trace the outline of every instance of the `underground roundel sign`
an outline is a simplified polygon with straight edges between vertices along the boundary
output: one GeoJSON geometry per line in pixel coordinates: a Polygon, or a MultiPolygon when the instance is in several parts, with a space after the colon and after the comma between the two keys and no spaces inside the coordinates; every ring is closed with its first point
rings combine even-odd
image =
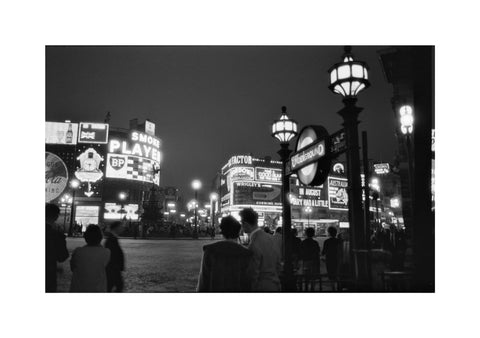
{"type": "Polygon", "coordinates": [[[307,126],[303,128],[298,137],[295,150],[297,151],[290,157],[291,169],[292,172],[296,172],[301,183],[307,185],[320,185],[326,180],[331,166],[330,145],[330,138],[326,129],[321,126],[307,126]]]}

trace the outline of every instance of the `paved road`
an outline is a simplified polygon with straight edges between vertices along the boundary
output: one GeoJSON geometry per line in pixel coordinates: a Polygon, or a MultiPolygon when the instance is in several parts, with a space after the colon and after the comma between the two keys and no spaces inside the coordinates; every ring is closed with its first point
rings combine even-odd
{"type": "MultiPolygon", "coordinates": [[[[193,240],[189,239],[166,239],[158,240],[132,239],[119,239],[125,253],[126,259],[126,270],[124,274],[125,282],[125,292],[195,292],[196,285],[201,262],[203,245],[214,242],[216,240],[206,239],[193,240]]],[[[61,270],[58,276],[58,292],[68,292],[71,278],[69,260],[59,265],[61,270]]],[[[67,238],[67,248],[71,252],[77,247],[85,245],[84,238],[67,238]]],[[[322,246],[324,239],[316,238],[322,246]]]]}
{"type": "MultiPolygon", "coordinates": [[[[200,267],[203,245],[214,242],[210,239],[186,240],[165,240],[119,239],[126,256],[125,287],[125,292],[194,292],[200,267]]],[[[63,268],[58,278],[58,292],[68,292],[71,276],[69,260],[59,265],[63,268]]],[[[85,245],[84,238],[67,238],[67,246],[70,252],[77,247],[85,245]]]]}

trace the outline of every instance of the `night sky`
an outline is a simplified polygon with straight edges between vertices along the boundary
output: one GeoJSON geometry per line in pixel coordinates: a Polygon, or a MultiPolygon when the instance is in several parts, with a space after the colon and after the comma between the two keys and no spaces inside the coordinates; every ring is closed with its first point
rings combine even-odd
{"type": "MultiPolygon", "coordinates": [[[[177,186],[187,201],[194,196],[189,183],[196,177],[202,181],[204,194],[209,193],[214,176],[232,155],[252,153],[256,157],[270,156],[278,160],[279,143],[270,136],[272,122],[281,116],[281,106],[286,105],[288,115],[299,123],[299,129],[308,124],[324,125],[331,134],[341,128],[342,118],[335,113],[343,107],[340,96],[334,94],[327,88],[329,77],[327,71],[333,64],[340,61],[344,50],[341,46],[329,47],[204,47],[46,47],[46,120],[51,121],[102,122],[107,111],[111,112],[111,126],[128,128],[129,119],[138,118],[141,123],[147,118],[156,123],[156,134],[162,139],[162,162],[161,186],[177,186]]],[[[365,108],[360,117],[359,131],[368,131],[370,158],[381,161],[392,161],[397,148],[394,136],[395,122],[390,103],[392,91],[382,72],[377,51],[385,47],[354,47],[352,51],[356,59],[367,62],[370,68],[369,76],[372,86],[359,95],[358,105],[365,108]]]]}

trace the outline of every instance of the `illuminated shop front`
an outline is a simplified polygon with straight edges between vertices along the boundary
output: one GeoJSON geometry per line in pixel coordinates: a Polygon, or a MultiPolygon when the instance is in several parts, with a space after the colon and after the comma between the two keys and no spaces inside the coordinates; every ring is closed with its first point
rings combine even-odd
{"type": "Polygon", "coordinates": [[[74,221],[84,228],[89,224],[102,224],[121,219],[137,221],[141,212],[142,204],[153,186],[158,187],[160,183],[159,171],[161,162],[160,139],[155,136],[155,124],[147,120],[144,124],[140,124],[130,122],[130,129],[112,128],[108,124],[86,122],[74,123],[69,121],[63,122],[46,122],[46,202],[61,204],[61,198],[67,195],[72,197],[73,208],[64,207],[60,218],[64,224],[70,224],[70,209],[73,209],[74,221]],[[68,183],[75,179],[79,182],[79,187],[74,190],[68,183]]]}
{"type": "MultiPolygon", "coordinates": [[[[247,207],[253,208],[259,215],[259,227],[267,226],[272,229],[282,225],[281,180],[281,162],[272,160],[268,157],[264,158],[255,158],[249,155],[239,155],[231,157],[221,170],[220,185],[221,216],[232,215],[239,219],[239,211],[247,207]]],[[[347,180],[344,176],[343,164],[336,164],[332,170],[332,174],[322,186],[309,187],[301,185],[295,174],[290,177],[290,192],[289,197],[292,210],[292,226],[296,227],[301,236],[306,227],[314,227],[318,235],[325,235],[327,226],[332,225],[339,227],[348,227],[348,207],[347,180]]]]}

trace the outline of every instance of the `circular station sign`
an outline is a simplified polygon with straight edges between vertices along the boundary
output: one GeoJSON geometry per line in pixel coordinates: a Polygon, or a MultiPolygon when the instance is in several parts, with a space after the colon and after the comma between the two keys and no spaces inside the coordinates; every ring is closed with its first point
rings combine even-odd
{"type": "Polygon", "coordinates": [[[68,171],[66,166],[62,159],[56,155],[47,151],[45,154],[45,196],[46,202],[50,202],[60,196],[65,189],[67,185],[68,179],[68,171]]]}
{"type": "Polygon", "coordinates": [[[330,138],[326,129],[322,126],[307,126],[303,128],[298,137],[295,149],[296,151],[291,157],[291,167],[292,171],[296,171],[298,177],[301,183],[307,185],[320,185],[326,180],[331,166],[330,145],[330,138]]]}

